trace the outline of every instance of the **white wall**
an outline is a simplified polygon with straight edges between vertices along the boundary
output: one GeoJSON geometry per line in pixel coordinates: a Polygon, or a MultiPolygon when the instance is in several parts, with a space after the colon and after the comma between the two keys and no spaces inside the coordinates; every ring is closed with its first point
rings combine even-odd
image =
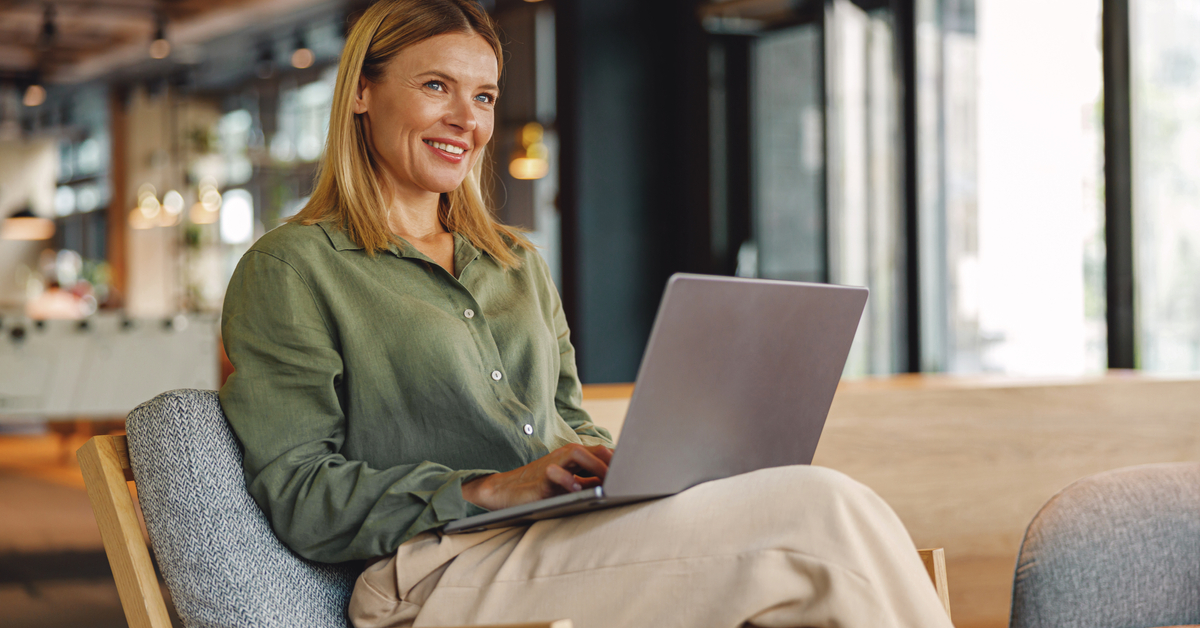
{"type": "MultiPolygon", "coordinates": [[[[49,217],[53,217],[53,198],[56,186],[58,158],[55,142],[49,138],[26,142],[12,141],[0,142],[0,220],[24,208],[27,203],[31,204],[34,212],[49,217]]],[[[19,282],[19,270],[22,265],[32,269],[36,265],[38,253],[48,245],[44,242],[33,242],[0,240],[0,309],[22,309],[24,302],[24,284],[19,282]]]]}
{"type": "MultiPolygon", "coordinates": [[[[147,183],[155,186],[159,200],[167,190],[175,189],[185,195],[185,210],[195,201],[194,194],[186,185],[185,163],[188,157],[183,137],[191,128],[209,128],[219,116],[219,110],[209,103],[190,99],[181,99],[167,92],[152,97],[139,88],[132,94],[127,114],[127,189],[129,196],[125,201],[125,216],[136,205],[138,188],[147,183]]],[[[131,229],[127,222],[121,226],[127,230],[127,294],[126,309],[134,317],[158,318],[178,311],[182,307],[183,281],[181,240],[183,236],[182,227],[167,227],[138,230],[131,229]]]]}

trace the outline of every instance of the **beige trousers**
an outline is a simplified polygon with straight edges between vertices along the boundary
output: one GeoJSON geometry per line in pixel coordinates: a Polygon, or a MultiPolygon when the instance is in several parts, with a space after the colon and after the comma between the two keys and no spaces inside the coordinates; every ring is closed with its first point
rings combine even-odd
{"type": "Polygon", "coordinates": [[[871,490],[835,471],[818,467],[800,466],[768,469],[700,485],[672,497],[518,527],[461,535],[422,534],[401,546],[395,556],[370,565],[357,582],[350,605],[350,618],[357,628],[512,623],[570,618],[577,628],[677,627],[893,627],[952,628],[909,536],[891,508],[871,490]]]}

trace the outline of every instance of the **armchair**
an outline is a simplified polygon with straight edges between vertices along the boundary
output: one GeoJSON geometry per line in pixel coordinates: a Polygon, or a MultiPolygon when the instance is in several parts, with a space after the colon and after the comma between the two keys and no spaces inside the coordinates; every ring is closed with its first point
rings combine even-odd
{"type": "MultiPolygon", "coordinates": [[[[168,628],[171,623],[127,483],[135,482],[149,539],[178,613],[187,626],[348,626],[346,608],[358,572],[351,566],[314,563],[296,555],[276,538],[267,520],[244,487],[240,446],[229,428],[214,391],[180,390],[163,394],[137,407],[127,418],[127,436],[96,436],[77,452],[84,479],[127,618],[131,628],[168,628]]],[[[920,550],[940,598],[949,613],[943,550],[920,550]]],[[[571,628],[571,620],[556,620],[492,628],[571,628]]]]}
{"type": "Polygon", "coordinates": [[[1032,520],[1024,537],[1015,572],[1010,628],[1141,628],[1200,624],[1200,463],[1165,463],[1124,468],[1093,475],[1072,484],[1053,497],[1032,520]]]}

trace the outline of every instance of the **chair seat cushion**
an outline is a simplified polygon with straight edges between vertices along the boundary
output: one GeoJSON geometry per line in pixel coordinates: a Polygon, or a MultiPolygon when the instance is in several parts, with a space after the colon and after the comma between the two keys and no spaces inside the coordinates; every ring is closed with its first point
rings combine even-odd
{"type": "Polygon", "coordinates": [[[215,391],[179,390],[165,393],[137,407],[127,419],[129,453],[151,545],[177,611],[186,626],[258,627],[347,626],[346,608],[360,565],[327,565],[304,560],[281,543],[245,487],[240,445],[226,422],[215,391]]]}

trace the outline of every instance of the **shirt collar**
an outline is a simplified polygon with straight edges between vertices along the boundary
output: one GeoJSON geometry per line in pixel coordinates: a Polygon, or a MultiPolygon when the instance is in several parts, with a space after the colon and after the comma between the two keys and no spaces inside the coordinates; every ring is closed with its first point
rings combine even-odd
{"type": "Polygon", "coordinates": [[[334,224],[330,221],[322,221],[317,224],[323,229],[336,251],[355,250],[363,250],[362,246],[354,242],[349,236],[345,230],[334,224]]]}
{"type": "Polygon", "coordinates": [[[481,253],[469,240],[458,232],[454,232],[455,244],[455,251],[454,255],[457,274],[461,277],[464,271],[470,263],[479,258],[481,253]]]}
{"type": "MultiPolygon", "coordinates": [[[[364,250],[363,246],[351,239],[346,230],[337,225],[332,221],[323,221],[318,223],[326,234],[332,245],[337,251],[358,250],[364,250]]],[[[399,257],[419,257],[419,253],[409,245],[401,240],[400,247],[394,242],[389,244],[388,249],[391,253],[399,257]]]]}
{"type": "MultiPolygon", "coordinates": [[[[460,275],[469,264],[480,256],[480,251],[465,237],[458,232],[454,232],[455,248],[454,256],[456,269],[460,275]]],[[[345,231],[329,221],[323,221],[318,223],[326,234],[336,251],[356,250],[363,250],[362,246],[353,241],[345,231]]],[[[406,241],[401,238],[397,241],[389,245],[389,250],[398,257],[407,258],[414,258],[429,261],[427,257],[406,241]]]]}

